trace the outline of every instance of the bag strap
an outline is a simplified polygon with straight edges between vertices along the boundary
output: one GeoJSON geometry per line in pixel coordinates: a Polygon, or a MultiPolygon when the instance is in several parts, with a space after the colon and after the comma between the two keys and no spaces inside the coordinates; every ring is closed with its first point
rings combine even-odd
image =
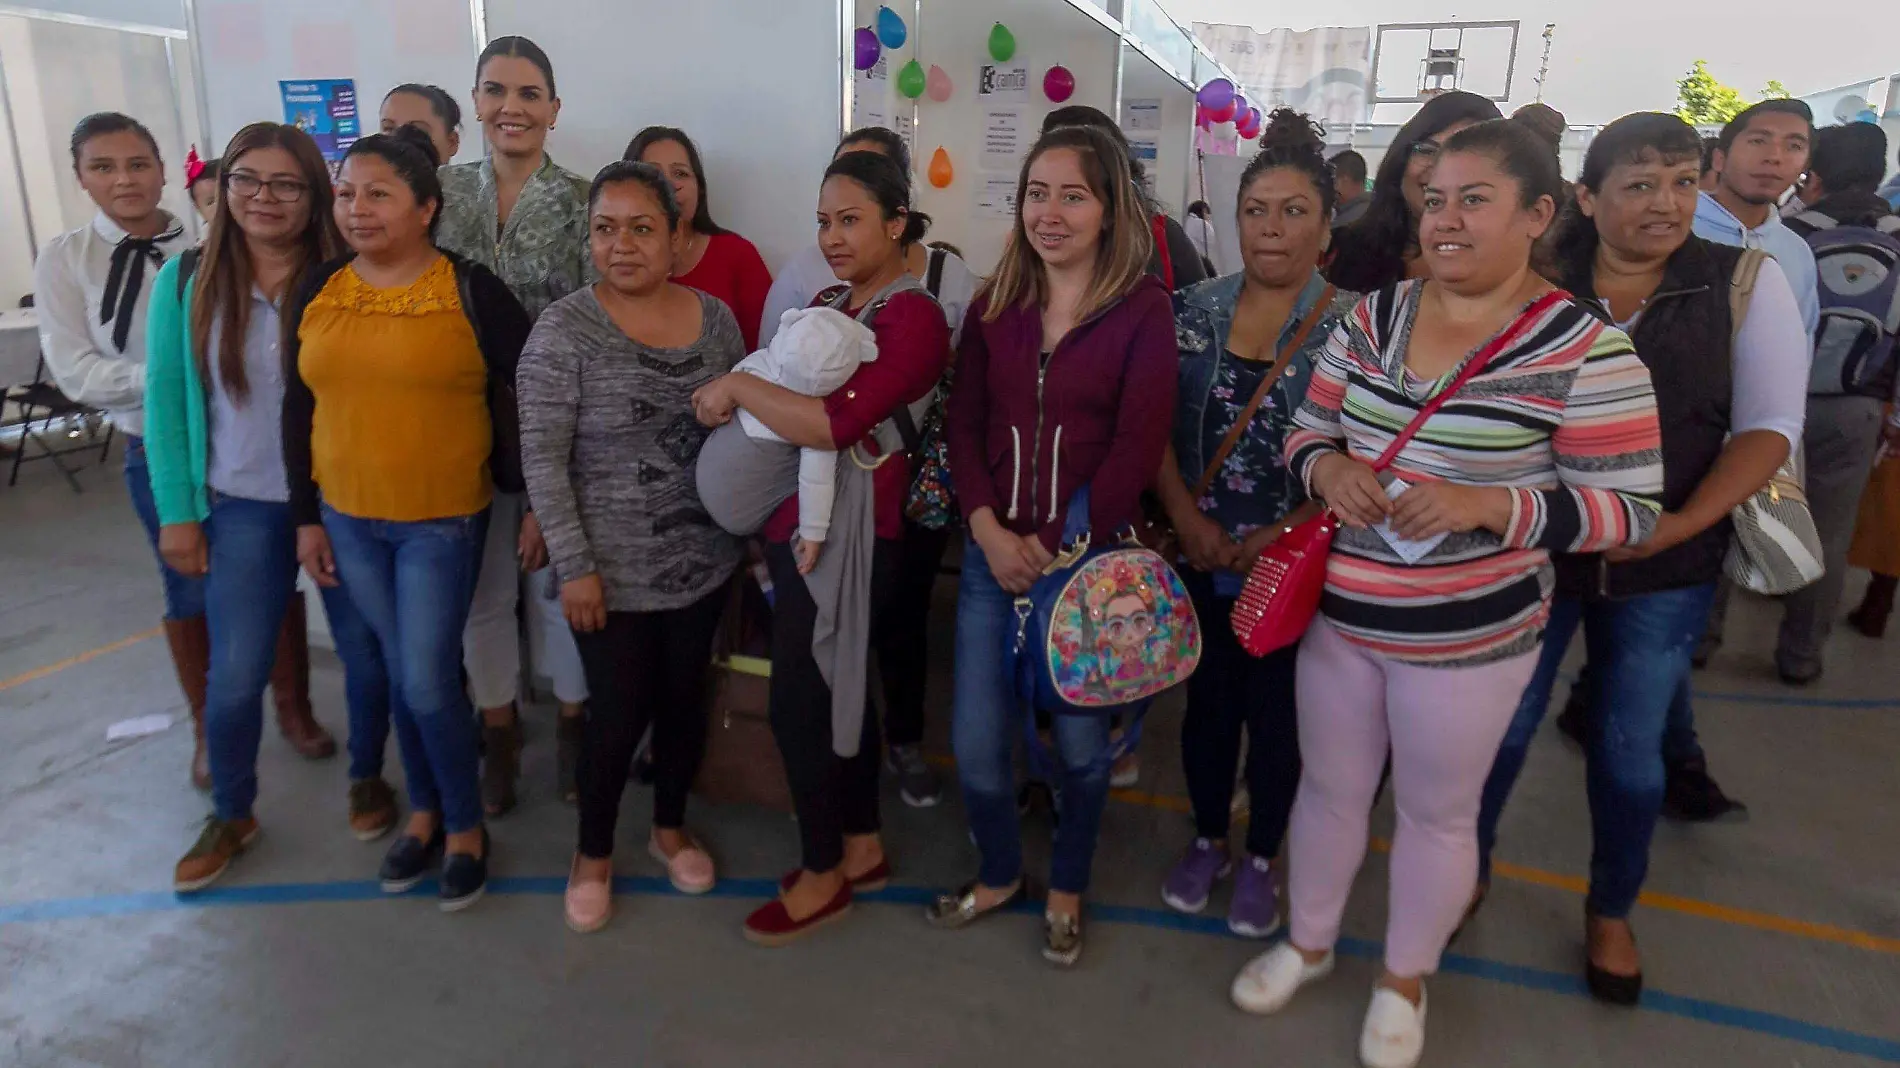
{"type": "Polygon", "coordinates": [[[1175,276],[1171,252],[1167,238],[1165,216],[1157,212],[1151,218],[1151,229],[1162,269],[1161,279],[1171,293],[1175,288],[1175,276]]]}
{"type": "Polygon", "coordinates": [[[1204,496],[1217,472],[1244,435],[1268,394],[1289,366],[1296,354],[1336,299],[1337,290],[1329,283],[1289,341],[1279,348],[1274,364],[1270,367],[1251,398],[1223,439],[1193,488],[1192,499],[1198,501],[1204,496]]]}
{"type": "Polygon", "coordinates": [[[195,246],[181,253],[179,257],[180,262],[177,274],[177,296],[182,303],[186,294],[187,286],[194,275],[202,255],[202,247],[195,246]]]}
{"type": "Polygon", "coordinates": [[[927,253],[927,263],[924,287],[934,297],[941,300],[941,288],[943,274],[948,253],[941,248],[928,248],[927,253]]]}
{"type": "Polygon", "coordinates": [[[1560,302],[1572,299],[1566,291],[1554,288],[1534,302],[1479,352],[1470,358],[1451,383],[1427,401],[1409,423],[1395,437],[1390,445],[1372,466],[1375,473],[1387,469],[1428,419],[1468,383],[1498,354],[1515,342],[1522,329],[1540,318],[1551,308],[1560,302]]]}
{"type": "Polygon", "coordinates": [[[1767,253],[1758,249],[1744,249],[1736,263],[1730,284],[1729,299],[1731,319],[1731,360],[1733,356],[1734,342],[1739,336],[1749,308],[1762,265],[1768,257],[1767,253]]]}

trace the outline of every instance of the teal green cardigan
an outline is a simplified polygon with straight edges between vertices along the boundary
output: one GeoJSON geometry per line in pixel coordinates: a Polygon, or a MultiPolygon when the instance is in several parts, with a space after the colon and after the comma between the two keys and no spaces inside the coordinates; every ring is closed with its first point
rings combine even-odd
{"type": "Polygon", "coordinates": [[[161,268],[152,284],[148,314],[145,413],[145,449],[158,520],[161,526],[204,521],[209,515],[207,480],[207,405],[204,380],[198,372],[188,313],[196,279],[189,280],[181,295],[178,277],[182,257],[175,257],[161,268]]]}

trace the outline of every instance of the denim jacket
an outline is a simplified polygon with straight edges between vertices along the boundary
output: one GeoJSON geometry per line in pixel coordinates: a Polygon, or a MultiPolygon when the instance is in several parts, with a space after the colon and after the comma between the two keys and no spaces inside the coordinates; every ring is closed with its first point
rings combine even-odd
{"type": "MultiPolygon", "coordinates": [[[[1211,394],[1223,360],[1236,359],[1226,348],[1244,276],[1238,273],[1200,283],[1175,294],[1177,340],[1180,352],[1179,385],[1173,439],[1181,477],[1191,491],[1212,457],[1204,452],[1204,423],[1208,415],[1211,394]]],[[[1342,291],[1293,357],[1292,363],[1273,387],[1274,410],[1286,413],[1286,422],[1275,427],[1281,439],[1272,445],[1280,449],[1293,413],[1303,401],[1316,359],[1339,324],[1359,300],[1359,295],[1342,291]]],[[[1326,283],[1316,269],[1300,293],[1276,344],[1285,344],[1325,291],[1326,283]]],[[[1272,511],[1279,515],[1303,502],[1306,493],[1298,478],[1288,471],[1283,487],[1262,487],[1267,493],[1283,497],[1272,511]]]]}

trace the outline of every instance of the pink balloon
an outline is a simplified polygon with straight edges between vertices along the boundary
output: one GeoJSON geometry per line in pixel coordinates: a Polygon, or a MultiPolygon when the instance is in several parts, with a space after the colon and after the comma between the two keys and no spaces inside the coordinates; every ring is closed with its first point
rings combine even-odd
{"type": "Polygon", "coordinates": [[[1069,99],[1073,94],[1076,85],[1074,75],[1063,65],[1054,65],[1047,71],[1043,85],[1045,94],[1050,101],[1059,104],[1069,99]]]}
{"type": "Polygon", "coordinates": [[[939,103],[947,101],[951,98],[954,88],[951,77],[940,66],[933,64],[929,69],[926,76],[926,92],[930,99],[939,103]]]}
{"type": "Polygon", "coordinates": [[[1206,129],[1211,125],[1208,110],[1205,106],[1197,103],[1195,110],[1195,125],[1202,129],[1206,129]]]}
{"type": "Polygon", "coordinates": [[[1235,120],[1236,104],[1236,98],[1230,97],[1222,107],[1207,109],[1207,116],[1210,123],[1218,123],[1229,122],[1235,120]]]}

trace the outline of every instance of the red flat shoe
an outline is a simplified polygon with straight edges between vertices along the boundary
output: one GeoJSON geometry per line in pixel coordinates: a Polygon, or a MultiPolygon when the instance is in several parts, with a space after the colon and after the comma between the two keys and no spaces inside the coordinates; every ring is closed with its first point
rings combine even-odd
{"type": "MultiPolygon", "coordinates": [[[[886,889],[893,875],[892,869],[887,857],[873,868],[856,878],[848,880],[853,893],[873,893],[886,889]]],[[[803,869],[795,869],[782,876],[779,885],[781,892],[789,892],[796,883],[803,869]]]]}
{"type": "Polygon", "coordinates": [[[824,907],[802,920],[792,920],[782,899],[775,899],[756,910],[745,919],[743,933],[747,940],[764,947],[784,946],[801,938],[812,931],[849,913],[853,902],[852,886],[847,882],[824,907]]]}

